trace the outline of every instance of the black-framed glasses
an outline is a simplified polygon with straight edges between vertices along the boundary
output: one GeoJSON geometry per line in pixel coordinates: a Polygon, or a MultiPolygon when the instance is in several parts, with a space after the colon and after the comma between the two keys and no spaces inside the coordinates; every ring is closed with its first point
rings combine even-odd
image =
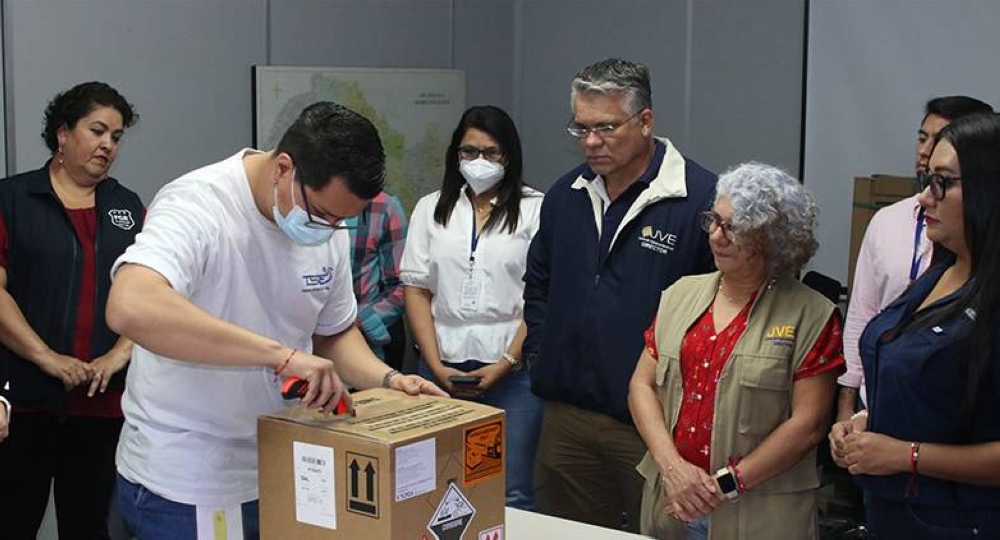
{"type": "Polygon", "coordinates": [[[480,155],[489,162],[499,162],[503,157],[503,153],[501,149],[493,146],[484,148],[480,148],[469,145],[458,146],[457,152],[460,160],[473,160],[478,159],[480,155]]]}
{"type": "Polygon", "coordinates": [[[309,228],[323,230],[334,230],[355,229],[359,228],[357,224],[349,225],[343,223],[346,218],[342,217],[338,217],[335,221],[331,222],[325,219],[314,216],[309,203],[304,183],[296,179],[300,186],[300,190],[307,215],[307,221],[304,225],[309,228]]]}
{"type": "Polygon", "coordinates": [[[917,177],[918,184],[921,192],[929,187],[932,196],[936,201],[940,201],[944,199],[947,191],[956,183],[960,181],[962,177],[956,176],[948,176],[938,173],[920,173],[917,177]]]}
{"type": "Polygon", "coordinates": [[[627,118],[619,122],[597,124],[590,127],[584,126],[577,123],[571,119],[566,128],[567,132],[574,137],[582,139],[587,137],[591,132],[602,138],[610,134],[622,126],[642,113],[646,109],[641,109],[627,118]]]}
{"type": "Polygon", "coordinates": [[[721,227],[724,238],[730,242],[736,242],[736,235],[730,222],[725,220],[717,213],[713,211],[706,211],[701,214],[701,226],[704,231],[711,235],[721,227]]]}

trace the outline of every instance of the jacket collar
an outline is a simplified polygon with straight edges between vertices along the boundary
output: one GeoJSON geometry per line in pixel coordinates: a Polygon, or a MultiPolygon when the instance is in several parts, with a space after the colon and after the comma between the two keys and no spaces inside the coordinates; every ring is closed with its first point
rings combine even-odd
{"type": "MultiPolygon", "coordinates": [[[[40,169],[34,170],[28,180],[27,191],[32,194],[48,194],[54,197],[57,197],[51,183],[49,169],[52,159],[50,158],[40,169]]],[[[109,176],[99,183],[94,195],[99,195],[107,191],[117,184],[116,180],[109,176]]]]}
{"type": "MultiPolygon", "coordinates": [[[[645,180],[649,182],[649,188],[644,190],[637,203],[647,198],[646,204],[665,198],[686,197],[685,163],[684,158],[668,138],[655,137],[657,146],[663,145],[663,158],[659,165],[658,169],[653,169],[655,159],[650,164],[650,168],[640,177],[640,181],[645,180]]],[[[594,189],[590,183],[598,176],[587,166],[570,187],[574,189],[594,189]]]]}
{"type": "MultiPolygon", "coordinates": [[[[642,175],[641,179],[648,179],[649,187],[642,191],[627,211],[614,234],[610,245],[614,246],[620,232],[648,206],[665,199],[687,197],[685,159],[667,138],[655,138],[658,154],[662,145],[663,156],[658,168],[654,169],[657,159],[652,160],[646,172],[642,175]]],[[[572,189],[585,190],[590,198],[595,223],[599,237],[602,233],[604,202],[592,180],[598,176],[587,166],[584,171],[571,185],[572,189]]]]}

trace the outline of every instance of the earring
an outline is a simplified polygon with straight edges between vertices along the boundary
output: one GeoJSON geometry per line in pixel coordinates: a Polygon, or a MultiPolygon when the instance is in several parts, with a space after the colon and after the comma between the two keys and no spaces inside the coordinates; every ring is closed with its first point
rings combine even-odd
{"type": "Polygon", "coordinates": [[[59,148],[57,152],[57,157],[59,165],[60,164],[64,164],[64,154],[62,148],[59,148]]]}

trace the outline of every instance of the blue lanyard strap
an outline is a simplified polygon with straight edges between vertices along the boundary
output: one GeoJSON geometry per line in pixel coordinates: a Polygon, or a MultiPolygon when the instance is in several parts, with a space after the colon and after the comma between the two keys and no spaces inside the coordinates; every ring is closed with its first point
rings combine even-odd
{"type": "Polygon", "coordinates": [[[469,262],[470,260],[470,266],[475,264],[475,256],[479,241],[480,235],[477,229],[476,224],[476,216],[475,209],[473,209],[472,218],[472,229],[471,244],[469,262]]]}
{"type": "Polygon", "coordinates": [[[913,252],[911,259],[911,264],[909,278],[911,282],[915,280],[919,272],[922,259],[922,255],[920,252],[921,236],[925,223],[923,206],[922,206],[917,215],[917,223],[915,228],[913,252]]]}

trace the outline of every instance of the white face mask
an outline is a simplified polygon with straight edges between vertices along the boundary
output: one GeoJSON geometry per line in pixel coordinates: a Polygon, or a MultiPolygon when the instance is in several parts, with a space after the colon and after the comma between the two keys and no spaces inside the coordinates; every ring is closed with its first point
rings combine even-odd
{"type": "Polygon", "coordinates": [[[490,190],[504,177],[505,171],[504,165],[496,162],[492,162],[482,158],[474,160],[460,160],[460,171],[463,176],[474,193],[478,195],[490,190]]]}

